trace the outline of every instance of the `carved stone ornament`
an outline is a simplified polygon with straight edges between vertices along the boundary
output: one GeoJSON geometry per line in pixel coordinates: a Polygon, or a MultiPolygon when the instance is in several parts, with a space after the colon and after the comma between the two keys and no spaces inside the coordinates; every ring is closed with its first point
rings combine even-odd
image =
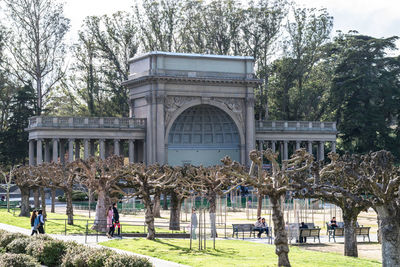
{"type": "Polygon", "coordinates": [[[244,122],[243,118],[244,110],[244,101],[243,99],[233,98],[214,98],[211,100],[225,104],[226,107],[234,113],[240,124],[244,127],[244,122]]]}
{"type": "Polygon", "coordinates": [[[197,97],[177,96],[166,96],[164,100],[164,108],[165,112],[164,116],[165,122],[165,126],[166,126],[170,123],[171,118],[175,111],[187,103],[199,98],[197,97]]]}

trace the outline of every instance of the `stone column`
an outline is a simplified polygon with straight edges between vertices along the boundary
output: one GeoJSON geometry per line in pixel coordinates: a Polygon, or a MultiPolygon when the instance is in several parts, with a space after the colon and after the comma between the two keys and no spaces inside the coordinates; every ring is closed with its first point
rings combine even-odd
{"type": "Polygon", "coordinates": [[[259,140],[259,151],[262,151],[263,149],[264,144],[263,140],[259,140]]]}
{"type": "Polygon", "coordinates": [[[50,143],[49,141],[45,141],[44,143],[45,147],[44,160],[49,163],[51,161],[50,148],[50,143]]]}
{"type": "Polygon", "coordinates": [[[64,164],[65,162],[65,140],[60,140],[60,163],[64,164]]]}
{"type": "Polygon", "coordinates": [[[88,159],[90,155],[89,146],[89,141],[91,140],[87,139],[84,139],[84,160],[88,159]]]}
{"type": "Polygon", "coordinates": [[[105,158],[105,139],[99,139],[99,150],[100,158],[104,160],[105,158]]]}
{"type": "Polygon", "coordinates": [[[76,140],[75,143],[75,159],[79,159],[80,157],[80,140],[76,140]]]}
{"type": "Polygon", "coordinates": [[[284,146],[283,147],[283,159],[286,160],[288,159],[288,141],[286,140],[284,141],[283,142],[284,146]]]}
{"type": "Polygon", "coordinates": [[[284,148],[283,141],[279,141],[279,153],[281,157],[281,160],[285,159],[284,158],[284,148]]]}
{"type": "MultiPolygon", "coordinates": [[[[255,138],[254,111],[254,96],[252,95],[247,97],[246,102],[246,120],[245,127],[246,155],[246,166],[250,166],[251,163],[249,157],[249,153],[254,149],[255,143],[254,136],[255,138]]],[[[248,91],[251,90],[251,95],[253,92],[253,88],[247,88],[248,91]]]]}
{"type": "Polygon", "coordinates": [[[90,156],[95,156],[95,140],[90,140],[90,156]]]}
{"type": "Polygon", "coordinates": [[[147,160],[147,152],[146,143],[146,139],[143,139],[143,164],[144,162],[147,166],[148,161],[147,160]]]}
{"type": "Polygon", "coordinates": [[[300,145],[301,141],[296,141],[296,150],[298,150],[302,147],[300,145]]]}
{"type": "Polygon", "coordinates": [[[42,145],[43,139],[37,139],[37,165],[39,165],[43,163],[43,156],[42,145]]]}
{"type": "Polygon", "coordinates": [[[322,161],[324,160],[324,143],[325,143],[324,141],[320,141],[319,144],[319,160],[322,161]]]}
{"type": "Polygon", "coordinates": [[[313,153],[312,141],[308,141],[308,153],[312,155],[313,153]]]}
{"type": "Polygon", "coordinates": [[[134,158],[134,151],[135,147],[134,146],[134,141],[136,140],[130,139],[128,140],[129,144],[129,161],[130,163],[134,163],[135,159],[134,158]]]}
{"type": "Polygon", "coordinates": [[[35,165],[34,147],[35,144],[34,143],[35,141],[31,139],[30,141],[29,139],[29,165],[35,165]]]}
{"type": "MultiPolygon", "coordinates": [[[[165,133],[164,106],[164,95],[160,95],[156,96],[156,126],[155,124],[156,132],[156,162],[162,164],[166,163],[165,156],[166,151],[165,146],[165,133]]],[[[165,85],[163,84],[159,84],[159,90],[163,90],[165,88],[160,88],[165,85]]]]}
{"type": "Polygon", "coordinates": [[[52,140],[53,144],[53,150],[52,159],[54,163],[57,163],[58,161],[58,146],[59,140],[56,138],[55,138],[52,140]]]}
{"type": "Polygon", "coordinates": [[[271,141],[271,146],[272,152],[274,152],[275,154],[276,150],[276,141],[271,141]]]}
{"type": "Polygon", "coordinates": [[[332,152],[336,152],[336,141],[332,141],[334,142],[331,142],[331,150],[332,152]]]}
{"type": "Polygon", "coordinates": [[[74,160],[74,145],[75,139],[68,139],[68,162],[73,162],[74,160]]]}
{"type": "Polygon", "coordinates": [[[114,139],[114,154],[118,156],[120,155],[120,140],[118,139],[114,139]]]}

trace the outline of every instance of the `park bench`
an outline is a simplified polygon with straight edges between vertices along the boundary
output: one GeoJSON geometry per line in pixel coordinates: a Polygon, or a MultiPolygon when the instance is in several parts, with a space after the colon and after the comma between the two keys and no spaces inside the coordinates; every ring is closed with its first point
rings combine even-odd
{"type": "MultiPolygon", "coordinates": [[[[370,227],[366,227],[360,226],[362,227],[357,227],[355,228],[355,232],[356,236],[361,236],[363,237],[363,241],[365,241],[366,236],[367,237],[370,243],[369,230],[370,232],[370,227]]],[[[329,243],[332,236],[333,239],[335,243],[336,241],[335,237],[344,237],[344,228],[338,228],[340,227],[329,230],[329,243]]]]}
{"type": "MultiPolygon", "coordinates": [[[[244,234],[245,232],[249,232],[249,235],[251,238],[252,234],[254,238],[255,236],[255,232],[258,232],[258,230],[256,230],[253,224],[232,224],[233,230],[232,236],[233,238],[236,233],[236,238],[238,238],[239,231],[240,232],[242,233],[242,237],[244,240],[244,234]]],[[[267,239],[268,237],[270,244],[272,241],[272,227],[268,227],[268,232],[267,239]]]]}
{"type": "Polygon", "coordinates": [[[314,243],[317,237],[318,239],[320,244],[320,233],[321,229],[319,228],[311,228],[307,229],[305,228],[301,228],[300,231],[300,238],[304,238],[311,237],[314,239],[314,243]]]}
{"type": "Polygon", "coordinates": [[[371,242],[370,239],[369,235],[370,229],[370,227],[366,227],[360,226],[362,227],[357,227],[355,230],[356,236],[361,236],[363,237],[363,241],[365,241],[365,237],[368,237],[368,241],[371,242]]]}
{"type": "Polygon", "coordinates": [[[252,224],[232,224],[233,230],[232,236],[233,238],[236,233],[236,238],[238,238],[238,233],[241,232],[244,240],[244,234],[245,232],[249,232],[250,236],[249,234],[250,238],[253,233],[253,237],[255,237],[255,234],[253,230],[254,229],[254,225],[252,224]]]}

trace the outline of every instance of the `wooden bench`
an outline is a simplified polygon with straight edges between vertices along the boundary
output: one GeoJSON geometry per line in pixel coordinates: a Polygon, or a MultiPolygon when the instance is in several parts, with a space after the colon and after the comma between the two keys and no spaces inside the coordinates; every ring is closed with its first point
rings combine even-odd
{"type": "MultiPolygon", "coordinates": [[[[356,236],[361,236],[363,237],[363,241],[365,241],[365,238],[366,236],[371,243],[369,235],[370,227],[366,227],[360,226],[362,227],[357,227],[355,228],[355,232],[356,236]]],[[[344,237],[344,228],[340,228],[339,227],[329,230],[329,243],[332,236],[333,239],[335,243],[336,241],[335,237],[344,237]]]]}
{"type": "Polygon", "coordinates": [[[368,241],[371,242],[370,239],[369,235],[370,229],[370,227],[366,227],[360,226],[362,227],[357,227],[355,230],[356,236],[361,236],[363,237],[363,241],[365,241],[365,237],[368,237],[368,241]]]}
{"type": "Polygon", "coordinates": [[[320,233],[321,229],[319,228],[308,228],[310,229],[305,228],[301,228],[300,231],[300,238],[314,237],[314,243],[317,237],[320,244],[320,233]]]}
{"type": "Polygon", "coordinates": [[[255,237],[255,234],[253,230],[254,229],[254,225],[252,224],[232,224],[233,230],[232,238],[236,233],[236,238],[238,238],[238,233],[241,232],[244,240],[244,232],[249,232],[250,236],[249,234],[250,238],[253,233],[253,237],[255,237]]]}

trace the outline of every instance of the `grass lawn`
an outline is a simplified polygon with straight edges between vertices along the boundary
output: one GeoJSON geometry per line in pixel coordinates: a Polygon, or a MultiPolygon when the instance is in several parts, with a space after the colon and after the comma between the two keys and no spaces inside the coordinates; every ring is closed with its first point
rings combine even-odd
{"type": "MultiPolygon", "coordinates": [[[[45,229],[46,233],[51,234],[65,234],[65,220],[63,220],[68,218],[65,214],[51,213],[47,213],[47,217],[48,219],[45,225],[45,229]]],[[[8,213],[6,209],[0,209],[0,223],[12,225],[27,229],[31,229],[30,223],[30,219],[26,217],[21,217],[15,216],[14,217],[12,213],[8,213]]],[[[67,234],[84,234],[86,230],[86,225],[88,219],[89,221],[89,233],[96,233],[96,231],[90,230],[93,220],[85,216],[74,215],[74,225],[66,225],[67,229],[67,234]]],[[[143,225],[124,225],[123,220],[121,223],[122,229],[122,233],[143,233],[144,229],[143,225]]],[[[167,228],[156,228],[156,232],[162,233],[171,232],[167,228]]],[[[17,215],[20,212],[16,212],[17,215]]],[[[175,233],[180,231],[174,231],[175,233]]]]}
{"type": "MultiPolygon", "coordinates": [[[[193,242],[195,250],[189,251],[189,240],[175,239],[158,239],[154,241],[150,241],[145,239],[124,239],[122,240],[114,240],[101,243],[102,245],[129,251],[158,258],[192,266],[277,266],[277,257],[275,254],[275,246],[271,245],[259,244],[251,242],[235,240],[216,240],[216,250],[209,248],[205,251],[198,251],[198,242],[193,242]]],[[[334,253],[313,252],[296,247],[291,247],[289,256],[292,266],[305,267],[311,267],[358,266],[362,267],[381,266],[381,262],[369,260],[342,256],[334,253]]],[[[211,247],[213,242],[209,241],[206,246],[211,247]]]]}

